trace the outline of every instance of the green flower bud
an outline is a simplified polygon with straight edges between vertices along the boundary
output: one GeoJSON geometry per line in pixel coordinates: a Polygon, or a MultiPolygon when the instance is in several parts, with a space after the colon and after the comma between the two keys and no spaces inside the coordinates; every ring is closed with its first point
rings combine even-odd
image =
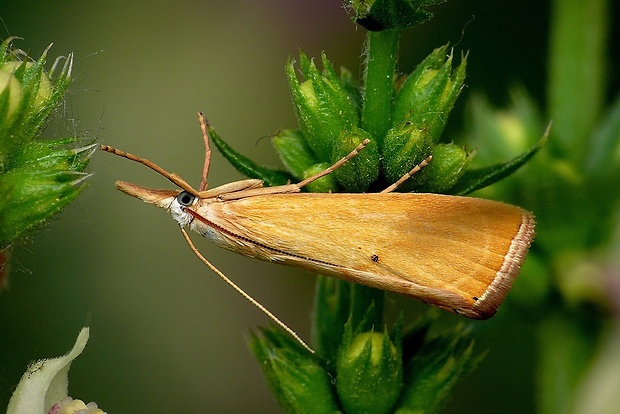
{"type": "Polygon", "coordinates": [[[432,161],[420,171],[415,174],[411,179],[415,186],[417,191],[423,192],[442,193],[448,192],[459,180],[463,176],[473,157],[474,153],[467,153],[464,148],[453,144],[438,144],[432,148],[432,161]]]}
{"type": "Polygon", "coordinates": [[[292,177],[286,172],[262,166],[256,163],[249,158],[236,151],[218,135],[214,128],[209,125],[208,130],[211,141],[224,157],[240,172],[248,177],[262,180],[266,186],[274,186],[283,185],[290,181],[292,177]]]}
{"type": "MultiPolygon", "coordinates": [[[[337,192],[341,189],[336,179],[333,174],[328,174],[306,185],[306,189],[310,192],[318,193],[322,193],[337,192]]],[[[323,171],[331,165],[328,163],[319,163],[315,164],[303,171],[302,179],[306,179],[323,171]]]]}
{"type": "Polygon", "coordinates": [[[0,182],[0,195],[5,201],[0,212],[0,247],[6,246],[29,231],[37,228],[78,196],[85,187],[85,180],[91,176],[82,171],[90,159],[94,151],[94,145],[76,149],[69,149],[63,146],[59,147],[50,144],[59,141],[44,141],[32,146],[19,157],[23,162],[20,167],[13,168],[2,175],[0,182]],[[43,151],[42,147],[46,147],[47,151],[43,151]]]}
{"type": "Polygon", "coordinates": [[[396,126],[405,122],[410,122],[418,127],[427,129],[433,143],[437,143],[442,133],[449,114],[462,88],[465,76],[466,58],[462,57],[462,63],[453,71],[451,54],[446,58],[447,45],[435,50],[425,59],[407,79],[396,95],[392,117],[392,125],[396,126]]]}
{"type": "Polygon", "coordinates": [[[403,372],[401,352],[391,341],[387,333],[364,332],[355,336],[348,343],[343,342],[337,362],[337,368],[336,389],[345,412],[366,413],[388,413],[397,401],[403,385],[403,372]]]}
{"type": "Polygon", "coordinates": [[[352,127],[358,124],[358,114],[355,104],[337,76],[331,64],[323,53],[322,60],[324,70],[322,74],[313,62],[301,52],[300,57],[300,69],[305,80],[300,84],[295,73],[294,61],[290,62],[286,67],[289,82],[292,92],[294,104],[302,133],[308,144],[320,161],[330,161],[334,144],[344,131],[350,131],[352,127]]]}
{"type": "MultiPolygon", "coordinates": [[[[35,110],[43,106],[46,101],[52,97],[53,87],[47,74],[43,72],[38,85],[36,88],[36,92],[32,100],[33,105],[35,110]]],[[[0,67],[0,79],[7,74],[12,78],[15,72],[19,70],[23,65],[25,70],[31,69],[34,63],[30,62],[9,61],[0,67]]],[[[20,99],[24,94],[20,93],[20,99]]],[[[0,88],[2,84],[2,81],[0,81],[0,88]]],[[[21,82],[20,84],[19,83],[21,89],[21,82]]]]}
{"type": "Polygon", "coordinates": [[[53,140],[42,140],[38,136],[45,126],[52,111],[59,105],[69,84],[72,64],[72,56],[67,57],[59,74],[53,78],[44,71],[47,49],[37,61],[22,61],[17,58],[22,55],[12,50],[9,39],[0,45],[0,96],[0,224],[0,249],[8,247],[16,240],[23,237],[30,231],[40,226],[52,216],[76,197],[84,187],[85,181],[90,175],[83,172],[94,151],[94,145],[75,148],[80,139],[76,137],[53,140]]]}
{"type": "Polygon", "coordinates": [[[473,370],[483,356],[475,355],[473,351],[474,343],[465,330],[457,328],[455,332],[447,335],[425,340],[424,344],[406,365],[405,384],[402,394],[395,412],[400,413],[430,413],[439,412],[451,395],[452,389],[459,380],[473,370]]]}
{"type": "Polygon", "coordinates": [[[330,377],[317,359],[287,334],[275,328],[261,330],[261,335],[253,335],[250,346],[255,356],[261,363],[261,367],[268,383],[281,405],[289,412],[300,413],[319,413],[332,414],[338,412],[337,404],[334,396],[330,377]]]}
{"type": "MultiPolygon", "coordinates": [[[[389,130],[384,140],[383,153],[383,173],[388,183],[394,183],[410,171],[413,167],[421,162],[431,154],[432,143],[428,130],[416,126],[411,124],[405,124],[389,130]]],[[[413,187],[411,180],[407,180],[400,188],[405,191],[410,191],[413,187]]]]}
{"type": "Polygon", "coordinates": [[[331,162],[334,163],[351,153],[354,150],[366,139],[370,139],[370,142],[353,158],[334,172],[335,177],[347,192],[365,192],[369,187],[377,178],[379,174],[380,164],[380,157],[378,147],[376,141],[372,140],[370,135],[364,131],[358,128],[353,128],[351,132],[343,134],[334,144],[331,162]]]}
{"type": "Polygon", "coordinates": [[[312,324],[312,341],[316,352],[327,360],[332,361],[336,359],[336,355],[342,339],[345,325],[350,316],[352,284],[332,277],[318,275],[315,290],[313,319],[312,324]]]}

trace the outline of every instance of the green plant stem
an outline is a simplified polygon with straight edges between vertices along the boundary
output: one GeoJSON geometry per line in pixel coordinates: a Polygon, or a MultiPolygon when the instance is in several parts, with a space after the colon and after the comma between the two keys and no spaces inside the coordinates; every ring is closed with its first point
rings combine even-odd
{"type": "Polygon", "coordinates": [[[367,38],[367,61],[365,75],[365,88],[364,105],[362,115],[362,129],[369,133],[377,140],[377,144],[381,147],[383,139],[390,125],[390,116],[394,89],[393,81],[396,65],[398,43],[400,31],[382,31],[380,32],[369,32],[367,38]]]}
{"type": "Polygon", "coordinates": [[[604,104],[606,53],[609,13],[608,0],[554,0],[552,6],[549,69],[548,79],[549,115],[553,122],[551,146],[557,150],[561,156],[566,156],[580,164],[588,150],[590,134],[594,129],[604,104]]]}

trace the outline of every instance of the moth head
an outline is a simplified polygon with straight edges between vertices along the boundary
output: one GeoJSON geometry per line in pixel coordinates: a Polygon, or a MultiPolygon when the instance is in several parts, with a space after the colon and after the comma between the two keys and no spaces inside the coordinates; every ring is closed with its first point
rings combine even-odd
{"type": "Polygon", "coordinates": [[[197,203],[198,198],[184,190],[151,189],[134,184],[122,181],[116,181],[116,188],[127,194],[151,204],[166,209],[181,226],[186,226],[191,222],[193,218],[190,214],[186,212],[186,208],[191,207],[197,203]]]}

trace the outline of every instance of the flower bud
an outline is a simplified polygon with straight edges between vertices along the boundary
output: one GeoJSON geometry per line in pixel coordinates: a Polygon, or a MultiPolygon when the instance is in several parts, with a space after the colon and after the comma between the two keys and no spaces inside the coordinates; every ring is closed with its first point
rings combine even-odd
{"type": "MultiPolygon", "coordinates": [[[[41,71],[40,76],[36,85],[32,86],[33,91],[35,92],[32,99],[32,104],[35,110],[43,106],[46,101],[52,97],[53,87],[48,75],[43,71],[41,71]]],[[[0,88],[2,88],[2,77],[8,74],[12,79],[15,71],[21,70],[24,71],[32,68],[33,62],[9,61],[3,64],[0,68],[0,88]]],[[[23,84],[19,83],[20,92],[23,84]]],[[[20,93],[20,98],[24,95],[20,93]]]]}
{"type": "Polygon", "coordinates": [[[343,342],[337,362],[337,368],[336,389],[345,412],[359,412],[386,413],[390,411],[400,394],[403,384],[403,372],[401,352],[391,341],[387,333],[364,332],[353,337],[348,343],[343,342]]]}
{"type": "MultiPolygon", "coordinates": [[[[341,188],[333,174],[329,174],[307,184],[305,187],[309,192],[318,193],[323,193],[338,192],[341,188]]],[[[304,170],[302,175],[302,179],[306,179],[321,172],[330,167],[330,163],[317,163],[304,170]]]]}
{"type": "MultiPolygon", "coordinates": [[[[388,183],[393,183],[402,177],[418,164],[431,154],[432,143],[428,131],[411,124],[407,123],[406,124],[390,129],[386,135],[383,147],[383,173],[388,183]]],[[[401,186],[401,190],[412,190],[411,179],[401,186]]]]}
{"type": "Polygon", "coordinates": [[[423,192],[442,193],[448,192],[458,181],[462,177],[473,158],[474,153],[467,153],[464,148],[454,144],[438,144],[432,148],[432,161],[420,171],[415,174],[411,179],[415,186],[417,191],[423,192]]]}
{"type": "Polygon", "coordinates": [[[61,148],[50,149],[47,160],[43,158],[35,159],[21,167],[12,169],[3,175],[1,181],[0,195],[6,197],[0,213],[1,224],[0,229],[0,248],[10,245],[12,241],[22,236],[29,231],[38,227],[77,197],[85,187],[85,181],[91,176],[80,169],[72,169],[67,165],[71,159],[76,158],[78,163],[84,167],[92,155],[94,147],[88,146],[83,148],[72,150],[61,148]],[[73,157],[62,159],[57,155],[66,151],[70,151],[73,157]],[[45,168],[38,167],[47,163],[45,168]]]}
{"type": "Polygon", "coordinates": [[[380,164],[380,159],[378,147],[376,141],[371,139],[370,135],[364,131],[358,128],[353,128],[351,132],[344,134],[335,141],[331,160],[332,164],[354,151],[366,138],[371,140],[357,155],[335,171],[334,174],[339,184],[343,186],[346,192],[365,192],[368,188],[377,178],[379,174],[380,164]]]}
{"type": "Polygon", "coordinates": [[[69,84],[72,65],[72,54],[67,57],[61,71],[52,79],[44,70],[47,54],[47,49],[37,61],[22,61],[18,59],[19,53],[12,51],[9,39],[0,45],[0,122],[0,224],[0,249],[5,248],[42,224],[76,197],[84,187],[85,181],[90,175],[83,172],[94,151],[94,145],[75,148],[80,139],[76,137],[53,140],[43,140],[38,137],[44,128],[51,113],[60,103],[69,84]]]}
{"type": "Polygon", "coordinates": [[[423,345],[406,364],[405,384],[395,412],[426,413],[439,412],[451,394],[451,390],[459,380],[472,371],[472,370],[484,356],[474,355],[474,342],[463,328],[456,328],[454,333],[443,335],[433,338],[426,338],[423,345]]]}
{"type": "Polygon", "coordinates": [[[447,45],[435,50],[425,59],[407,79],[397,93],[392,114],[392,125],[396,126],[405,122],[410,122],[419,128],[427,129],[433,143],[437,143],[442,133],[449,114],[462,88],[465,75],[466,63],[466,58],[462,57],[462,62],[453,72],[452,67],[452,54],[446,57],[447,45]]]}
{"type": "Polygon", "coordinates": [[[302,133],[308,144],[321,162],[330,161],[334,145],[338,138],[346,131],[350,131],[352,127],[358,123],[358,114],[354,103],[337,76],[331,64],[323,53],[322,60],[324,68],[323,74],[319,71],[314,63],[301,52],[300,57],[300,69],[305,80],[300,83],[295,73],[294,61],[289,62],[286,69],[296,111],[302,133]]]}
{"type": "Polygon", "coordinates": [[[59,402],[54,405],[48,412],[48,414],[106,414],[103,410],[99,409],[97,404],[94,402],[90,402],[86,404],[81,400],[72,398],[68,396],[59,402]]]}
{"type": "Polygon", "coordinates": [[[286,408],[287,412],[303,413],[307,412],[318,413],[333,413],[338,412],[337,404],[334,397],[330,376],[316,357],[303,348],[285,332],[273,329],[261,329],[261,335],[253,335],[250,344],[251,349],[255,356],[261,363],[261,367],[268,384],[282,406],[286,408]]]}

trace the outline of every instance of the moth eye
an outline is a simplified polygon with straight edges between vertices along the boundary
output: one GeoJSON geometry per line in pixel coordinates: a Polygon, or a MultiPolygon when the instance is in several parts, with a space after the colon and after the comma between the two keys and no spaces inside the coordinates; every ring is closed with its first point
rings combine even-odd
{"type": "Polygon", "coordinates": [[[182,191],[177,197],[176,199],[179,204],[186,207],[192,205],[196,197],[186,191],[182,191]]]}

